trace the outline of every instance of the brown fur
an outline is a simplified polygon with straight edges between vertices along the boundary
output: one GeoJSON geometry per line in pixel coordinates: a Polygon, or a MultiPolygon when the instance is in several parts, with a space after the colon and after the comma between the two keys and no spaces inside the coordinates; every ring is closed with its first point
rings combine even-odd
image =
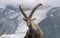
{"type": "Polygon", "coordinates": [[[33,9],[28,18],[27,16],[24,12],[20,5],[19,6],[20,10],[23,15],[25,19],[23,19],[26,23],[29,29],[28,29],[24,38],[41,38],[43,34],[43,33],[41,29],[37,24],[36,26],[36,22],[35,24],[33,19],[31,19],[31,18],[36,9],[40,6],[42,6],[42,4],[37,4],[33,9]]]}
{"type": "Polygon", "coordinates": [[[27,25],[29,28],[27,32],[26,33],[25,37],[23,38],[41,38],[42,36],[41,30],[40,29],[38,25],[35,25],[37,24],[33,22],[32,19],[27,20],[27,22],[28,22],[27,25]],[[31,24],[29,25],[28,25],[29,22],[31,24]],[[29,20],[30,20],[31,21],[29,21],[29,20]]]}

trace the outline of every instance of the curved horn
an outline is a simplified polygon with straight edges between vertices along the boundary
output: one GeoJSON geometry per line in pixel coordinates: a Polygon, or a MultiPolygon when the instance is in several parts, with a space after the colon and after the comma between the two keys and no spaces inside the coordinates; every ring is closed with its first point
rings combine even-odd
{"type": "Polygon", "coordinates": [[[32,10],[29,16],[31,18],[36,9],[40,6],[42,6],[42,4],[37,4],[32,10]]]}
{"type": "Polygon", "coordinates": [[[27,15],[26,15],[21,7],[21,5],[19,5],[19,8],[24,17],[27,18],[27,15]]]}

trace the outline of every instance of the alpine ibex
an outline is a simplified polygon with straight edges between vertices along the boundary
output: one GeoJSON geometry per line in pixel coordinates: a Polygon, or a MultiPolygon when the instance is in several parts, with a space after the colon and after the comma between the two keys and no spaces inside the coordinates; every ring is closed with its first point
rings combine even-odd
{"type": "Polygon", "coordinates": [[[28,16],[26,15],[20,5],[19,4],[19,8],[24,17],[24,19],[23,19],[26,23],[29,29],[28,30],[26,33],[25,37],[23,38],[41,38],[43,34],[43,33],[41,29],[38,25],[37,26],[35,22],[34,24],[34,20],[36,19],[31,19],[33,14],[38,7],[43,5],[41,4],[37,4],[32,10],[31,14],[28,16]]]}

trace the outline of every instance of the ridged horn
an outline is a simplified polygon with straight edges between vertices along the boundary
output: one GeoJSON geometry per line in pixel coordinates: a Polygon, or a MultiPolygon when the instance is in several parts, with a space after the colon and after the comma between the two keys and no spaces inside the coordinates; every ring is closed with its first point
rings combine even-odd
{"type": "Polygon", "coordinates": [[[29,16],[31,18],[36,9],[40,6],[42,6],[42,4],[37,4],[32,10],[29,16]]]}
{"type": "Polygon", "coordinates": [[[22,14],[26,19],[27,17],[27,16],[24,12],[20,4],[19,7],[19,8],[22,14]]]}

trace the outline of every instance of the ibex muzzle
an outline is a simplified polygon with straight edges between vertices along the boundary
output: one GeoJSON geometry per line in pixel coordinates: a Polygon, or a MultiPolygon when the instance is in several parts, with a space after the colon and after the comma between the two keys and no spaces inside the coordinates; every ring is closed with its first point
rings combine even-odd
{"type": "Polygon", "coordinates": [[[37,26],[35,22],[34,24],[34,20],[36,19],[31,19],[33,14],[38,7],[43,5],[41,4],[37,4],[33,9],[29,16],[27,18],[27,16],[24,12],[20,5],[19,6],[20,10],[24,17],[24,19],[23,19],[26,23],[29,29],[26,33],[26,34],[25,38],[42,38],[40,37],[44,34],[43,33],[41,29],[38,25],[37,26]]]}

